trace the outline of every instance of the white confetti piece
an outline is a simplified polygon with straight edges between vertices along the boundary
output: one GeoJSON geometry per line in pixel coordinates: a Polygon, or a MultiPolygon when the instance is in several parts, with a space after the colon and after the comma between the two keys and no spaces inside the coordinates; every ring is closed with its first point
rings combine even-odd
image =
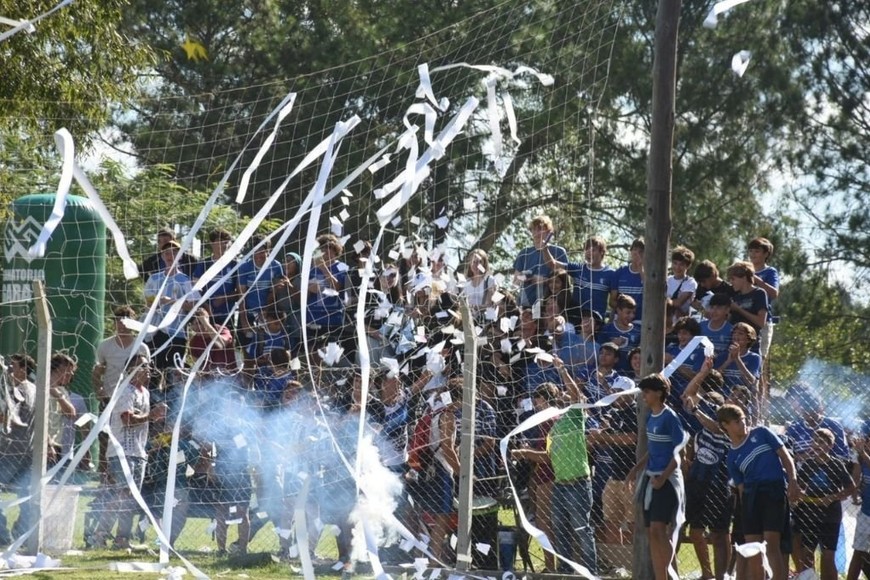
{"type": "Polygon", "coordinates": [[[344,351],[344,349],[335,342],[329,342],[325,349],[320,349],[318,353],[326,366],[334,366],[340,359],[344,351]]]}
{"type": "Polygon", "coordinates": [[[509,338],[503,338],[500,342],[500,351],[505,354],[510,354],[512,349],[512,344],[509,338]]]}
{"type": "Polygon", "coordinates": [[[231,525],[238,525],[242,524],[243,519],[241,518],[235,518],[237,519],[233,519],[227,520],[225,521],[226,525],[230,526],[231,525]]]}
{"type": "Polygon", "coordinates": [[[496,389],[498,396],[502,396],[502,397],[507,395],[508,391],[507,387],[502,385],[498,385],[497,387],[496,385],[496,389]]]}
{"type": "Polygon", "coordinates": [[[441,568],[436,568],[434,569],[433,569],[429,577],[429,580],[436,580],[441,577],[441,572],[442,572],[441,568]]]}
{"type": "Polygon", "coordinates": [[[549,353],[545,352],[540,352],[535,355],[535,360],[539,362],[552,363],[554,359],[553,355],[549,353]]]}
{"type": "Polygon", "coordinates": [[[370,165],[369,164],[368,170],[373,174],[375,173],[390,163],[390,154],[385,154],[381,159],[370,165]]]}
{"type": "Polygon", "coordinates": [[[90,413],[85,413],[76,420],[74,424],[78,427],[82,427],[87,424],[91,422],[96,422],[97,418],[94,414],[90,413]]]}
{"type": "Polygon", "coordinates": [[[451,548],[455,550],[458,540],[457,536],[455,534],[451,534],[450,540],[450,544],[451,548]]]}
{"type": "Polygon", "coordinates": [[[158,328],[152,325],[148,325],[147,327],[139,321],[128,318],[123,318],[121,321],[122,325],[129,330],[140,333],[145,332],[149,334],[157,332],[158,328]]]}
{"type": "Polygon", "coordinates": [[[185,455],[183,451],[181,450],[180,449],[176,455],[176,464],[181,464],[186,463],[187,460],[185,455]]]}
{"type": "Polygon", "coordinates": [[[441,229],[446,229],[449,224],[449,217],[443,216],[434,220],[433,223],[436,226],[441,229]]]}
{"type": "Polygon", "coordinates": [[[718,22],[718,17],[726,12],[739,5],[747,2],[750,0],[723,0],[715,4],[708,14],[703,23],[703,26],[707,28],[715,28],[718,22]]]}
{"type": "Polygon", "coordinates": [[[475,548],[481,553],[484,555],[488,555],[490,551],[491,547],[489,544],[479,542],[475,544],[475,548]]]}
{"type": "Polygon", "coordinates": [[[419,217],[417,216],[413,216],[410,218],[410,222],[414,225],[415,225],[419,226],[421,222],[419,217]]]}
{"type": "Polygon", "coordinates": [[[518,319],[517,316],[512,316],[508,317],[502,317],[499,321],[499,327],[502,332],[507,334],[514,331],[516,327],[518,319]]]}
{"type": "Polygon", "coordinates": [[[230,506],[229,508],[229,512],[230,514],[234,514],[237,513],[237,506],[230,506]]]}
{"type": "Polygon", "coordinates": [[[751,51],[743,50],[737,53],[732,57],[731,66],[732,70],[737,77],[742,77],[747,69],[751,58],[751,51]]]}
{"type": "Polygon", "coordinates": [[[343,233],[343,225],[341,221],[334,216],[330,216],[329,221],[330,219],[330,232],[336,236],[341,236],[343,233]]]}
{"type": "Polygon", "coordinates": [[[442,404],[446,406],[451,404],[452,402],[452,398],[450,392],[446,391],[444,391],[439,396],[442,404]]]}
{"type": "Polygon", "coordinates": [[[400,549],[407,553],[411,551],[415,546],[415,542],[411,539],[403,539],[399,546],[400,549]]]}
{"type": "Polygon", "coordinates": [[[243,434],[238,434],[233,437],[233,440],[237,448],[241,449],[247,446],[247,442],[246,439],[243,434]]]}
{"type": "Polygon", "coordinates": [[[339,561],[332,566],[332,570],[337,571],[342,569],[344,565],[343,562],[339,561]]]}

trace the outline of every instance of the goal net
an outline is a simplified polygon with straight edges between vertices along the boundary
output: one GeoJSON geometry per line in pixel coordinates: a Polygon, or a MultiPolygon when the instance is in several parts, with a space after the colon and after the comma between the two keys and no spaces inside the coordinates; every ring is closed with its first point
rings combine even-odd
{"type": "MultiPolygon", "coordinates": [[[[32,529],[29,521],[34,361],[38,340],[33,281],[44,283],[53,325],[48,434],[48,486],[42,505],[45,550],[70,562],[70,550],[123,548],[158,569],[178,557],[194,573],[214,574],[225,565],[260,568],[254,554],[272,554],[275,564],[304,575],[405,568],[435,579],[434,569],[525,570],[630,575],[636,491],[632,482],[637,424],[634,357],[640,328],[630,317],[614,321],[618,309],[639,312],[638,283],[616,277],[638,232],[626,212],[596,186],[597,138],[603,127],[623,129],[624,144],[634,143],[636,130],[621,124],[619,95],[607,93],[610,64],[620,32],[621,6],[609,1],[501,3],[446,21],[443,28],[327,70],[305,69],[292,78],[208,85],[199,76],[223,55],[201,38],[171,49],[183,74],[147,85],[140,100],[122,104],[88,155],[72,156],[77,136],[56,135],[60,151],[37,166],[3,160],[15,198],[5,221],[1,353],[10,365],[4,377],[3,477],[4,559],[10,565],[32,529]],[[469,533],[460,528],[460,512],[472,515],[469,533]],[[464,406],[473,375],[476,398],[464,406]]],[[[695,460],[686,472],[690,529],[717,545],[720,519],[730,525],[734,496],[722,482],[725,441],[708,433],[679,397],[690,387],[681,370],[701,371],[705,356],[720,356],[726,387],[702,385],[692,403],[715,420],[716,393],[748,392],[741,404],[754,422],[798,420],[794,413],[819,408],[811,388],[792,410],[756,395],[761,388],[728,365],[730,335],[718,343],[676,341],[673,404],[695,460]],[[698,515],[698,493],[719,511],[698,515]]],[[[710,566],[686,544],[675,559],[682,574],[710,566]]],[[[809,449],[805,429],[789,439],[809,449]]],[[[43,127],[63,127],[65,119],[45,119],[43,127]]],[[[133,566],[119,555],[116,569],[133,566]]],[[[50,144],[52,134],[31,136],[50,144]]]]}

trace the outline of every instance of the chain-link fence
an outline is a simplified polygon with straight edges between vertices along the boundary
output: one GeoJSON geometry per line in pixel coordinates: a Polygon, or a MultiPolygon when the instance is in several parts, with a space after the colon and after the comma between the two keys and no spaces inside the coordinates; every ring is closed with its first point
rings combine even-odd
{"type": "MultiPolygon", "coordinates": [[[[75,549],[173,549],[185,555],[265,553],[296,564],[306,561],[350,571],[358,559],[393,566],[451,567],[458,565],[483,570],[585,573],[632,578],[633,540],[639,526],[648,526],[652,543],[658,522],[677,545],[673,564],[682,577],[717,577],[735,571],[750,579],[762,558],[741,558],[736,551],[766,540],[766,560],[800,571],[809,568],[842,572],[865,550],[866,502],[860,502],[870,465],[865,449],[865,378],[810,360],[794,384],[766,383],[750,330],[738,325],[725,352],[691,340],[696,324],[680,322],[668,352],[674,371],[667,384],[646,381],[636,392],[639,353],[631,338],[621,342],[593,311],[563,312],[548,298],[541,309],[516,306],[505,289],[466,326],[459,315],[460,296],[421,288],[411,304],[369,314],[364,355],[350,324],[330,332],[306,327],[307,342],[279,342],[288,320],[266,314],[251,327],[253,336],[271,337],[259,347],[240,348],[235,341],[259,342],[215,327],[208,317],[188,322],[196,329],[171,368],[158,368],[155,357],[97,358],[93,381],[118,382],[117,393],[95,390],[85,397],[68,388],[77,376],[94,374],[70,356],[56,352],[49,364],[48,463],[47,495],[42,503],[43,549],[55,553],[75,549]],[[638,418],[646,418],[649,461],[637,467],[638,418]],[[472,421],[462,422],[472,408],[467,362],[470,349],[476,358],[472,421]],[[210,333],[210,349],[196,351],[198,333],[210,333]],[[784,483],[793,463],[797,492],[784,483]],[[462,512],[471,516],[469,534],[464,533],[462,512]],[[471,481],[471,495],[461,495],[462,481],[471,481]],[[475,347],[462,332],[473,326],[475,347]],[[749,459],[739,449],[761,449],[749,459]],[[681,457],[671,475],[669,457],[681,457]]],[[[12,353],[3,376],[3,545],[27,533],[33,449],[35,360],[12,353]]],[[[131,312],[119,312],[117,330],[108,341],[133,343],[122,322],[131,312]]]]}

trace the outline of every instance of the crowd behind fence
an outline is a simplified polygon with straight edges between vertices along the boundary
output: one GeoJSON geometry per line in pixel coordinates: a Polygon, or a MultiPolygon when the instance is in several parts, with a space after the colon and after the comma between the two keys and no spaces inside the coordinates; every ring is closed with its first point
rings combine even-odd
{"type": "MultiPolygon", "coordinates": [[[[64,463],[97,426],[106,425],[75,468],[74,487],[85,495],[81,524],[62,547],[127,548],[155,540],[134,488],[177,550],[212,550],[218,555],[269,552],[296,562],[304,551],[338,560],[348,575],[367,550],[361,523],[376,537],[383,564],[410,564],[421,552],[448,567],[456,563],[458,512],[472,508],[471,551],[473,568],[629,574],[633,534],[638,524],[650,527],[654,566],[668,565],[712,579],[736,569],[740,577],[756,578],[762,557],[742,558],[731,548],[764,539],[773,573],[780,576],[791,553],[793,571],[814,567],[818,547],[822,576],[846,567],[854,544],[852,579],[858,577],[870,539],[865,410],[853,402],[863,385],[840,385],[842,396],[830,397],[820,376],[772,392],[766,371],[779,279],[767,261],[774,247],[762,237],[748,243],[749,261],[731,264],[722,279],[716,266],[681,247],[673,249],[667,289],[667,363],[679,363],[669,379],[639,376],[643,280],[643,239],[631,243],[630,263],[616,271],[603,265],[607,245],[598,237],[586,241],[584,261],[573,264],[564,249],[551,243],[552,223],[542,215],[529,224],[534,244],[517,255],[512,280],[492,273],[485,252],[472,250],[459,271],[451,272],[441,251],[411,245],[378,260],[366,242],[354,244],[354,265],[340,261],[344,248],[334,235],[319,236],[311,270],[303,276],[301,255],[288,250],[282,262],[268,260],[269,238],[254,238],[250,260],[229,263],[208,287],[206,300],[192,287],[231,244],[228,231],[210,232],[211,257],[199,262],[182,255],[170,229],[158,232],[158,252],[143,264],[145,316],[128,305],[113,308],[113,333],[97,347],[95,368],[81,368],[73,357],[58,351],[50,360],[49,464],[64,463]],[[476,370],[471,506],[458,504],[461,432],[466,386],[462,369],[467,348],[473,349],[476,370]],[[652,444],[647,462],[637,460],[639,399],[653,409],[646,430],[652,444]],[[90,376],[94,391],[79,394],[68,387],[80,373],[90,376]],[[519,424],[543,412],[549,418],[510,437],[519,424]],[[635,502],[644,500],[644,522],[635,522],[635,502]],[[540,548],[539,529],[560,558],[540,548]],[[686,528],[668,527],[680,513],[686,528]],[[464,329],[477,337],[470,347],[464,329]]],[[[3,503],[0,544],[7,545],[26,530],[32,452],[35,361],[21,353],[5,353],[0,443],[3,503]]]]}

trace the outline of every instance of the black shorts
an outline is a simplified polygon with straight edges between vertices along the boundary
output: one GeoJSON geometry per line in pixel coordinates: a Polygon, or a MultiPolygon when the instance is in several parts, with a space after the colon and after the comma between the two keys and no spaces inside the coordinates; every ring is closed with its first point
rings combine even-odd
{"type": "Polygon", "coordinates": [[[732,487],[732,494],[733,524],[731,534],[731,539],[732,543],[739,545],[746,543],[743,531],[743,526],[742,505],[739,494],[732,487]]]}
{"type": "Polygon", "coordinates": [[[799,505],[794,511],[794,532],[801,535],[801,541],[803,546],[814,551],[818,545],[823,550],[836,550],[839,538],[840,527],[842,519],[842,507],[837,503],[826,507],[809,505],[799,505]]]}
{"type": "Polygon", "coordinates": [[[795,533],[801,533],[801,542],[804,547],[814,551],[817,546],[824,550],[836,551],[838,544],[841,526],[840,522],[818,522],[813,525],[806,526],[799,528],[796,526],[795,533]]]}
{"type": "Polygon", "coordinates": [[[761,535],[765,532],[784,532],[787,527],[788,510],[787,505],[787,497],[785,485],[769,484],[763,484],[750,491],[745,491],[742,503],[742,531],[744,536],[761,535]]]}
{"type": "Polygon", "coordinates": [[[707,482],[689,479],[686,484],[686,521],[689,526],[695,529],[709,529],[713,531],[729,531],[733,514],[733,500],[729,485],[716,482],[707,482]]]}
{"type": "MultiPolygon", "coordinates": [[[[644,509],[644,523],[645,527],[649,527],[652,522],[665,523],[670,523],[674,521],[678,505],[678,499],[676,491],[670,481],[666,481],[662,487],[658,489],[653,489],[649,509],[644,509]]],[[[645,487],[650,485],[648,476],[644,478],[640,495],[642,502],[646,492],[645,487]]]]}

